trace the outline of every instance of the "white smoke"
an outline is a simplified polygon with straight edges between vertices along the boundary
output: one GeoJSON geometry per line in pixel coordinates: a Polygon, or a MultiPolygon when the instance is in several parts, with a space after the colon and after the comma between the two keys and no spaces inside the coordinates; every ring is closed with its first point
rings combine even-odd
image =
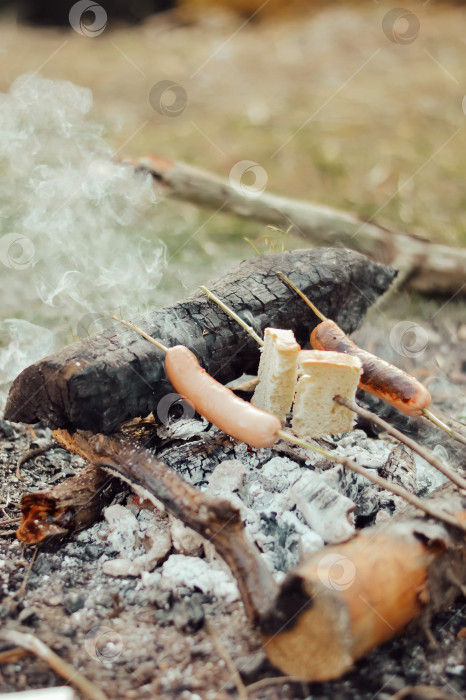
{"type": "Polygon", "coordinates": [[[165,246],[157,237],[150,210],[156,202],[150,179],[135,178],[133,170],[112,160],[114,154],[104,139],[104,128],[88,115],[92,107],[91,91],[68,82],[48,80],[37,75],[23,75],[13,83],[8,94],[0,94],[0,276],[2,287],[0,314],[3,324],[0,339],[0,383],[11,381],[19,371],[65,341],[70,341],[84,326],[82,318],[139,309],[154,301],[154,290],[161,278],[165,263],[165,246]]]}

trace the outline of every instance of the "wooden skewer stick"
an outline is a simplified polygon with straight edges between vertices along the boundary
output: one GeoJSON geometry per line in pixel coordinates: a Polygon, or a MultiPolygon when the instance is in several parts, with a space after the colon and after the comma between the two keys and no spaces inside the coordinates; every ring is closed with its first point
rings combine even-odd
{"type": "Polygon", "coordinates": [[[421,510],[428,515],[447,524],[455,527],[466,533],[466,523],[461,521],[453,515],[434,506],[413,494],[406,489],[375,474],[371,473],[371,471],[354,461],[336,454],[314,443],[311,443],[298,437],[286,431],[277,431],[278,436],[290,442],[306,449],[309,449],[327,458],[329,461],[338,463],[352,471],[363,476],[376,485],[383,489],[387,490],[403,499],[411,505],[421,510]]]}
{"type": "Polygon", "coordinates": [[[213,301],[224,311],[240,325],[245,330],[252,336],[261,347],[263,348],[264,342],[251,326],[247,324],[244,320],[231,309],[227,306],[212,292],[204,286],[199,286],[199,289],[205,293],[207,297],[213,301]]]}
{"type": "Polygon", "coordinates": [[[460,488],[466,489],[466,480],[456,472],[445,464],[442,460],[437,458],[432,451],[422,446],[412,439],[402,433],[382,418],[346,398],[337,395],[334,398],[335,402],[346,407],[361,417],[371,421],[383,428],[385,432],[397,439],[415,452],[460,488]]]}
{"type": "Polygon", "coordinates": [[[291,281],[285,274],[280,271],[277,271],[278,276],[294,291],[299,295],[312,310],[318,318],[320,318],[322,322],[328,320],[324,314],[320,312],[310,299],[297,287],[291,281]]]}
{"type": "Polygon", "coordinates": [[[425,407],[422,411],[423,415],[438,427],[443,430],[453,439],[465,445],[466,445],[466,438],[458,432],[451,428],[445,423],[442,421],[429,410],[425,407]]]}
{"type": "MultiPolygon", "coordinates": [[[[431,411],[426,408],[421,409],[421,410],[425,417],[438,427],[446,432],[452,439],[456,440],[465,445],[466,445],[466,438],[451,428],[434,415],[431,411]]],[[[281,272],[277,272],[281,279],[294,290],[323,322],[328,320],[316,307],[302,291],[294,285],[288,277],[281,272]]]]}
{"type": "Polygon", "coordinates": [[[27,650],[43,660],[57,673],[78,688],[83,694],[83,695],[91,700],[108,700],[107,695],[76,669],[61,658],[39,639],[35,635],[22,633],[12,630],[0,632],[1,638],[27,650]]]}
{"type": "Polygon", "coordinates": [[[112,319],[118,322],[136,332],[165,353],[168,351],[168,347],[156,339],[155,339],[135,324],[131,322],[119,318],[115,316],[111,316],[112,319]]]}

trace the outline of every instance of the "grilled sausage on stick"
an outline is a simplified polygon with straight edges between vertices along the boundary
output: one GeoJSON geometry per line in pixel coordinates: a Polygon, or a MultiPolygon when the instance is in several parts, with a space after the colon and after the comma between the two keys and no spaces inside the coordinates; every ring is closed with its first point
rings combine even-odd
{"type": "MultiPolygon", "coordinates": [[[[419,445],[413,440],[405,436],[388,423],[384,421],[377,415],[363,409],[353,402],[336,396],[334,400],[341,405],[345,406],[356,413],[372,420],[377,424],[384,428],[388,433],[414,451],[436,469],[449,479],[457,486],[464,489],[466,484],[466,480],[444,463],[426,448],[419,445]]],[[[222,302],[218,297],[205,287],[201,285],[200,289],[212,300],[220,306],[229,315],[236,320],[254,337],[258,338],[257,334],[231,309],[222,302]]],[[[280,431],[279,437],[296,443],[296,438],[285,431],[280,431]]],[[[309,442],[301,441],[301,446],[313,449],[309,442]]],[[[442,422],[438,427],[443,427],[442,422]]],[[[320,318],[326,318],[321,314],[320,318]]],[[[296,290],[300,295],[300,290],[296,290]]]]}
{"type": "Polygon", "coordinates": [[[280,420],[237,396],[229,389],[213,378],[202,368],[194,354],[186,347],[182,345],[167,347],[133,324],[123,320],[117,319],[124,325],[137,332],[165,353],[165,368],[167,376],[176,392],[191,402],[197,412],[225,433],[254,447],[259,448],[272,446],[277,440],[277,433],[282,427],[280,420]]]}
{"type": "Polygon", "coordinates": [[[312,332],[310,339],[312,347],[319,350],[340,352],[359,357],[363,365],[363,372],[360,379],[359,386],[363,389],[395,407],[401,412],[409,416],[421,416],[424,409],[429,408],[431,401],[431,396],[427,389],[416,379],[395,366],[358,347],[342,330],[335,322],[325,317],[305,295],[282,273],[278,272],[279,276],[298,293],[322,321],[312,332]]]}
{"type": "Polygon", "coordinates": [[[431,403],[431,396],[427,388],[416,379],[395,366],[360,348],[352,341],[346,335],[335,322],[325,317],[315,306],[304,293],[300,290],[282,273],[278,272],[279,276],[298,294],[322,321],[311,333],[311,344],[314,349],[338,351],[357,356],[362,360],[363,370],[359,385],[362,389],[374,395],[393,406],[406,415],[419,417],[423,415],[446,432],[454,439],[466,444],[465,438],[445,424],[428,410],[431,403]]]}

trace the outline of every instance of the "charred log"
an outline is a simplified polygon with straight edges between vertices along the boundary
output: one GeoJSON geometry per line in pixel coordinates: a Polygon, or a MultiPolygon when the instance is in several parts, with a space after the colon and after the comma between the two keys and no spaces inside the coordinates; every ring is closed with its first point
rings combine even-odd
{"type": "MultiPolygon", "coordinates": [[[[439,611],[447,609],[458,596],[466,592],[466,552],[464,536],[439,523],[415,517],[411,509],[387,523],[364,529],[355,538],[344,544],[327,547],[313,555],[284,578],[278,598],[261,621],[265,647],[268,657],[281,671],[307,680],[320,681],[336,678],[352,667],[355,661],[373,648],[393,637],[417,618],[427,628],[431,617],[439,611]],[[299,608],[284,621],[283,611],[293,607],[286,592],[299,589],[299,608]]],[[[448,503],[449,509],[464,521],[466,517],[466,498],[457,495],[450,485],[438,490],[437,495],[427,499],[437,505],[448,503]]]]}
{"type": "MultiPolygon", "coordinates": [[[[51,427],[76,427],[97,432],[113,432],[125,420],[157,412],[158,401],[173,390],[164,372],[164,358],[160,351],[132,331],[116,323],[110,330],[89,340],[75,344],[47,357],[24,370],[13,383],[5,411],[6,419],[31,423],[41,420],[51,427]]],[[[333,319],[347,332],[353,332],[361,322],[367,309],[389,286],[397,273],[358,254],[345,249],[312,249],[262,256],[244,262],[227,276],[208,285],[239,314],[245,314],[260,334],[268,326],[293,328],[299,344],[309,345],[309,334],[319,320],[275,273],[280,269],[314,301],[324,314],[333,319]]],[[[260,353],[256,341],[199,292],[185,300],[136,321],[145,331],[169,345],[184,344],[193,350],[209,373],[224,384],[246,372],[255,373],[260,353]]]]}

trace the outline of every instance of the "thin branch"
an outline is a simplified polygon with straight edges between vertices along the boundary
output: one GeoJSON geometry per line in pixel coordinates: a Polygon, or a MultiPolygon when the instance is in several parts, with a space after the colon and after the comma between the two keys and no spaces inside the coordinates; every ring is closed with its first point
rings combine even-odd
{"type": "Polygon", "coordinates": [[[284,685],[288,683],[302,684],[302,679],[296,676],[290,676],[286,675],[288,676],[283,676],[264,678],[246,686],[246,688],[248,695],[254,693],[270,686],[271,685],[284,685]]]}
{"type": "Polygon", "coordinates": [[[31,571],[38,552],[37,546],[34,551],[28,566],[23,580],[20,587],[14,597],[22,598],[24,596],[31,571]]]}
{"type": "Polygon", "coordinates": [[[456,431],[442,421],[429,410],[425,408],[421,410],[425,417],[439,428],[444,431],[453,439],[461,443],[461,444],[466,445],[466,438],[460,433],[456,431]]]}
{"type": "Polygon", "coordinates": [[[22,648],[14,648],[1,652],[0,653],[0,664],[14,663],[24,657],[29,655],[31,652],[26,649],[22,648]]]}
{"type": "Polygon", "coordinates": [[[57,446],[52,442],[44,446],[36,448],[30,450],[19,458],[17,462],[16,469],[16,476],[20,481],[25,481],[25,479],[22,475],[20,469],[23,464],[31,459],[44,454],[48,451],[52,449],[57,449],[57,446]]]}
{"type": "Polygon", "coordinates": [[[221,206],[223,211],[283,229],[292,225],[297,234],[317,244],[346,246],[366,254],[374,259],[402,270],[404,280],[409,287],[422,291],[438,291],[444,293],[466,294],[466,249],[429,241],[427,238],[385,228],[371,219],[364,221],[354,214],[324,205],[277,195],[265,191],[256,197],[251,197],[247,188],[234,187],[231,182],[208,171],[156,155],[148,155],[125,161],[129,165],[133,165],[137,170],[151,174],[156,190],[166,196],[216,210],[221,206]]]}

